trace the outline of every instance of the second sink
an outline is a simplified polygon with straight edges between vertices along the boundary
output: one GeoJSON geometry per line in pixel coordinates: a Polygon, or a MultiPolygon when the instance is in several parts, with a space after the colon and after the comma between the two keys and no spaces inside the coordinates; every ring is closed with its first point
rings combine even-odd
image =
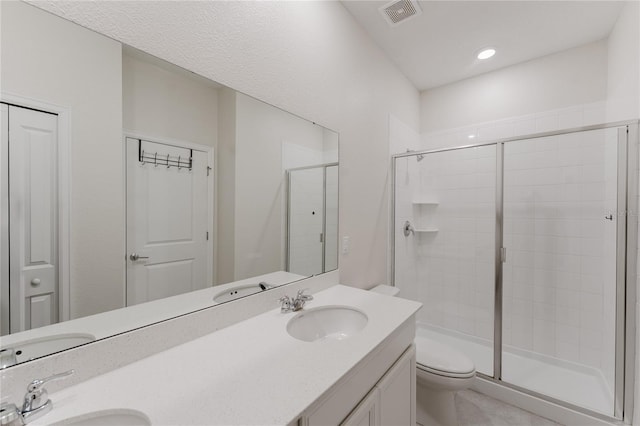
{"type": "Polygon", "coordinates": [[[368,319],[366,314],[356,309],[346,306],[323,306],[303,311],[292,318],[287,324],[287,332],[293,337],[299,340],[310,342],[329,339],[334,340],[344,340],[358,333],[366,326],[368,319]]]}
{"type": "Polygon", "coordinates": [[[53,426],[61,426],[65,425],[69,426],[73,425],[82,426],[150,426],[151,423],[147,416],[140,412],[133,410],[107,410],[90,413],[62,421],[53,426]]]}

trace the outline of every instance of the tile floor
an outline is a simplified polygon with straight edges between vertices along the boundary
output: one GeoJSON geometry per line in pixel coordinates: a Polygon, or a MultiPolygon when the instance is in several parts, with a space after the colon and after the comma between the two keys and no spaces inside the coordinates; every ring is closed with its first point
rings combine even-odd
{"type": "Polygon", "coordinates": [[[563,426],[558,423],[497,400],[492,398],[470,390],[458,391],[455,398],[455,402],[458,418],[459,426],[563,426]]]}

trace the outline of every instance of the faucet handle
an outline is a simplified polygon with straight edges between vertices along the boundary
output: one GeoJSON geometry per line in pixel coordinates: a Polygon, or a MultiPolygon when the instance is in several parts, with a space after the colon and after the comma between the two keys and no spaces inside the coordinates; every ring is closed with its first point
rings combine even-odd
{"type": "Polygon", "coordinates": [[[313,296],[312,295],[304,294],[305,290],[306,291],[310,289],[300,289],[297,293],[296,299],[299,299],[307,301],[312,300],[313,300],[313,296]]]}
{"type": "Polygon", "coordinates": [[[51,381],[58,380],[66,377],[73,374],[76,370],[72,369],[65,372],[52,375],[43,379],[35,379],[28,385],[27,390],[29,392],[35,392],[41,388],[45,384],[51,381]]]}
{"type": "Polygon", "coordinates": [[[278,299],[281,304],[281,312],[283,313],[290,312],[291,310],[292,305],[292,301],[288,295],[284,295],[278,299]]]}

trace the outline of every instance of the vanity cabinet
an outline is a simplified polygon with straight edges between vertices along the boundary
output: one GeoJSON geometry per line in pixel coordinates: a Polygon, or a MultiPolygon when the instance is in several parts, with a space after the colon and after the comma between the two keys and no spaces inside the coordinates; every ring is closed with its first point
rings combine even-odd
{"type": "Polygon", "coordinates": [[[373,387],[362,388],[367,380],[375,379],[375,365],[366,365],[351,373],[347,379],[330,391],[328,395],[309,408],[298,422],[299,426],[341,425],[356,426],[388,426],[415,425],[416,378],[415,371],[415,347],[413,343],[396,361],[386,365],[383,375],[376,380],[373,387]]]}

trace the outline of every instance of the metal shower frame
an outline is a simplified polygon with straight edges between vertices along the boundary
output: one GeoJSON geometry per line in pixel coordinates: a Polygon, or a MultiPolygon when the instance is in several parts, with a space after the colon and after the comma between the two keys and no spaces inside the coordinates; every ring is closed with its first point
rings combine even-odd
{"type": "Polygon", "coordinates": [[[496,145],[496,208],[495,255],[493,367],[493,376],[477,373],[481,378],[524,393],[606,421],[621,421],[632,423],[634,403],[636,325],[635,321],[636,305],[638,233],[639,201],[638,197],[639,131],[640,120],[630,120],[574,128],[499,139],[481,143],[440,149],[416,151],[391,155],[391,193],[390,272],[390,283],[395,286],[395,258],[396,216],[395,212],[396,162],[400,158],[486,146],[496,145]],[[616,249],[616,313],[614,415],[613,417],[506,382],[502,381],[502,301],[503,283],[502,270],[504,187],[504,147],[506,143],[605,129],[618,128],[618,212],[625,212],[617,222],[616,249]]]}

